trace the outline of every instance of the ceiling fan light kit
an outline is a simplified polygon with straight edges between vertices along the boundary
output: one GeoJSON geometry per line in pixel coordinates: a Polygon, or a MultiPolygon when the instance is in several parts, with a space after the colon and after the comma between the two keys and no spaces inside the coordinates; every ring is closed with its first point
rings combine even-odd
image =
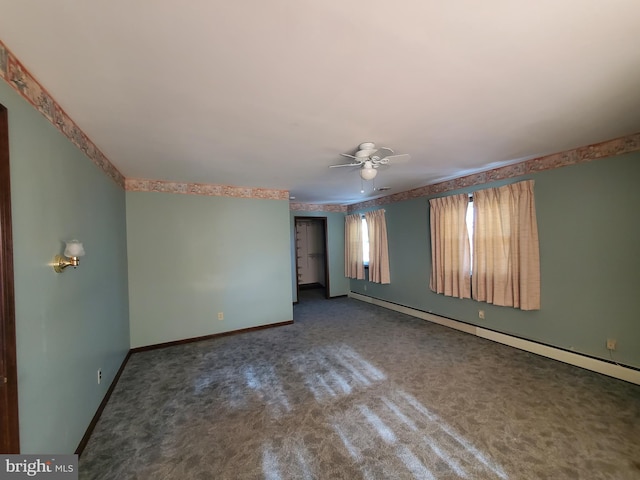
{"type": "Polygon", "coordinates": [[[376,177],[377,173],[377,171],[374,167],[372,163],[370,161],[366,161],[360,170],[360,176],[365,180],[371,180],[376,177]]]}
{"type": "Polygon", "coordinates": [[[403,160],[407,160],[410,158],[408,154],[394,155],[394,151],[387,147],[376,148],[375,144],[371,142],[365,142],[360,144],[354,155],[343,153],[339,154],[353,160],[351,163],[345,164],[330,165],[330,168],[339,167],[360,167],[360,177],[364,180],[372,180],[376,177],[378,168],[382,165],[386,165],[392,162],[403,160]]]}

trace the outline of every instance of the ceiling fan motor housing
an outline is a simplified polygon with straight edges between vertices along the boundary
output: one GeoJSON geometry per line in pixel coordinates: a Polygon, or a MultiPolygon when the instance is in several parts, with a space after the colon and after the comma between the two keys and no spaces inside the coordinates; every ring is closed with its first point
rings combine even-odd
{"type": "Polygon", "coordinates": [[[398,155],[394,155],[394,151],[387,147],[376,148],[374,143],[370,142],[365,142],[360,144],[354,155],[342,153],[340,155],[350,158],[356,161],[348,164],[332,165],[329,167],[360,167],[360,175],[363,180],[371,180],[376,177],[378,168],[382,165],[388,165],[391,159],[395,160],[399,158],[409,158],[408,154],[398,155]]]}

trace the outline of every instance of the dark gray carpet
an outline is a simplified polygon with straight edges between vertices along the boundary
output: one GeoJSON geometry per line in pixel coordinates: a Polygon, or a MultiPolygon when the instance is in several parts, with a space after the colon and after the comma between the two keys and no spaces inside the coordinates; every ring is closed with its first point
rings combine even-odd
{"type": "Polygon", "coordinates": [[[567,365],[351,299],[323,300],[313,291],[303,291],[291,325],[132,355],[80,461],[80,479],[453,479],[640,479],[640,387],[567,365]]]}

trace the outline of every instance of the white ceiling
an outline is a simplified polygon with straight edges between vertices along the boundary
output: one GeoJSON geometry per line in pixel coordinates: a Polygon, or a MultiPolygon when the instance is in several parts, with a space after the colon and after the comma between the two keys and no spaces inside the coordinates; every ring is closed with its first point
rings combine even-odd
{"type": "Polygon", "coordinates": [[[170,1],[166,0],[0,0],[0,38],[125,177],[285,189],[301,203],[353,203],[376,196],[368,185],[362,195],[358,172],[349,168],[329,169],[328,165],[349,161],[338,153],[354,151],[359,143],[369,141],[411,155],[412,161],[380,170],[375,186],[391,186],[393,193],[508,163],[640,132],[640,0],[631,0],[313,0],[170,1]]]}

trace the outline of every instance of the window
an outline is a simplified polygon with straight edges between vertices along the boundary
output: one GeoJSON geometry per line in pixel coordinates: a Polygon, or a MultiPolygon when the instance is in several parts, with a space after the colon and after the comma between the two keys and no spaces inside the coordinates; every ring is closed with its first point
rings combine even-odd
{"type": "Polygon", "coordinates": [[[431,260],[430,289],[437,293],[460,298],[471,298],[470,272],[471,270],[469,237],[466,225],[466,219],[468,215],[469,197],[463,194],[435,198],[430,200],[431,260]]]}
{"type": "Polygon", "coordinates": [[[367,231],[369,255],[369,266],[368,277],[369,281],[376,283],[386,284],[390,283],[390,273],[386,222],[385,209],[378,209],[380,210],[369,211],[365,213],[367,231]]]}
{"type": "Polygon", "coordinates": [[[473,243],[474,221],[474,216],[473,199],[470,195],[469,200],[466,212],[466,224],[469,241],[470,249],[470,275],[473,271],[473,243]]]}
{"type": "Polygon", "coordinates": [[[540,287],[538,235],[532,179],[500,187],[475,191],[472,204],[467,195],[451,195],[430,200],[430,213],[432,260],[430,282],[430,287],[434,292],[461,298],[470,298],[472,293],[475,300],[527,310],[536,310],[540,308],[540,287]]]}
{"type": "Polygon", "coordinates": [[[363,260],[362,219],[361,215],[357,214],[353,214],[345,216],[345,278],[364,279],[365,275],[363,260]]]}
{"type": "Polygon", "coordinates": [[[363,263],[365,267],[369,267],[369,239],[367,223],[365,218],[363,214],[362,219],[362,235],[363,257],[363,263]]]}
{"type": "Polygon", "coordinates": [[[368,265],[368,280],[375,283],[390,284],[390,274],[385,211],[382,209],[366,212],[364,217],[360,214],[353,214],[345,216],[345,274],[346,278],[365,279],[365,265],[368,265]]]}

